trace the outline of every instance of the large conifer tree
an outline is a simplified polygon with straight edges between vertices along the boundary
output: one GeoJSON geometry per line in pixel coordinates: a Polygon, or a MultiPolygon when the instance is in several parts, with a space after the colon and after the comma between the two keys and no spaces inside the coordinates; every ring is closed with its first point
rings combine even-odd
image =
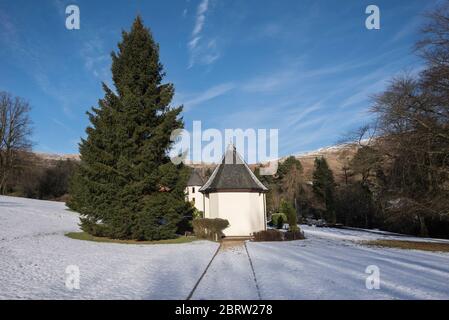
{"type": "Polygon", "coordinates": [[[169,106],[174,94],[173,84],[161,84],[164,76],[163,68],[159,60],[159,48],[148,29],[144,27],[141,18],[137,16],[130,32],[123,31],[122,40],[118,45],[118,52],[112,52],[112,75],[115,88],[115,92],[103,84],[105,95],[99,102],[99,106],[88,113],[91,124],[86,130],[87,138],[82,140],[80,144],[81,163],[72,183],[70,206],[81,214],[81,225],[83,230],[95,235],[124,239],[152,240],[174,237],[179,223],[185,214],[191,209],[184,199],[184,189],[188,171],[183,167],[172,164],[166,153],[171,147],[170,135],[172,130],[183,127],[182,119],[178,117],[183,107],[172,108],[169,106]]]}

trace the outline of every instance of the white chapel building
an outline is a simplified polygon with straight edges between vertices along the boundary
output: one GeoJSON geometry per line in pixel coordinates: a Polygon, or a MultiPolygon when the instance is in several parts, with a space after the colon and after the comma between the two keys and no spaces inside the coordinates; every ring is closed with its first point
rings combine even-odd
{"type": "Polygon", "coordinates": [[[200,211],[204,212],[204,199],[203,201],[204,195],[198,190],[204,185],[204,181],[197,171],[197,170],[194,169],[191,174],[187,183],[186,192],[186,200],[194,204],[195,208],[200,211]]]}
{"type": "MultiPolygon", "coordinates": [[[[203,197],[195,196],[195,207],[201,198],[203,202],[202,207],[204,214],[204,218],[218,218],[225,219],[229,221],[230,226],[223,231],[226,237],[237,237],[241,236],[246,237],[251,235],[255,232],[266,230],[266,194],[268,190],[257,178],[236,150],[231,144],[221,162],[217,166],[208,180],[199,190],[203,197]]],[[[193,194],[197,194],[197,185],[193,194]]]]}

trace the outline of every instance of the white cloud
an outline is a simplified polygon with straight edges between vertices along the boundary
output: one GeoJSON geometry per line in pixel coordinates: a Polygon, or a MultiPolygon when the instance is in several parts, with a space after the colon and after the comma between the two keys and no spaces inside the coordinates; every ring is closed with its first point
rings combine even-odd
{"type": "Polygon", "coordinates": [[[88,71],[92,72],[94,76],[105,82],[110,78],[110,58],[109,54],[106,54],[102,42],[98,37],[94,37],[96,38],[86,41],[83,45],[81,51],[81,55],[84,61],[85,67],[88,71]]]}
{"type": "Polygon", "coordinates": [[[197,11],[195,23],[194,28],[192,32],[192,37],[191,35],[192,40],[189,42],[189,46],[191,50],[195,49],[197,47],[200,37],[201,39],[200,34],[202,30],[206,19],[205,15],[207,11],[209,3],[209,0],[202,0],[197,9],[197,11]]]}
{"type": "Polygon", "coordinates": [[[275,74],[259,76],[251,79],[245,84],[243,85],[242,90],[250,92],[263,92],[272,91],[280,88],[284,85],[292,81],[295,75],[291,70],[287,70],[275,74]]]}
{"type": "Polygon", "coordinates": [[[191,40],[188,44],[189,48],[192,50],[196,48],[198,43],[201,38],[201,37],[198,36],[192,39],[191,40]]]}
{"type": "Polygon", "coordinates": [[[192,31],[192,36],[194,37],[198,35],[202,30],[205,22],[205,15],[208,9],[209,0],[202,0],[198,7],[197,12],[196,20],[193,32],[192,31]]]}
{"type": "Polygon", "coordinates": [[[217,85],[210,88],[198,95],[190,98],[190,99],[184,101],[180,101],[184,106],[186,111],[192,108],[193,107],[210,100],[223,95],[235,88],[235,85],[232,83],[225,83],[223,84],[217,85]]]}
{"type": "Polygon", "coordinates": [[[206,15],[208,11],[209,7],[209,0],[202,0],[197,8],[196,16],[194,25],[189,42],[188,42],[187,46],[189,50],[190,58],[188,69],[192,67],[196,64],[209,65],[215,62],[221,55],[218,48],[216,39],[206,39],[203,34],[203,30],[205,25],[206,19],[206,15]]]}
{"type": "Polygon", "coordinates": [[[73,134],[74,132],[74,130],[72,129],[63,122],[55,118],[52,118],[52,121],[56,124],[64,129],[65,131],[73,134]]]}
{"type": "Polygon", "coordinates": [[[72,101],[70,97],[62,90],[60,86],[54,84],[47,76],[47,75],[42,72],[35,72],[34,77],[35,81],[40,89],[46,94],[56,100],[60,105],[65,114],[70,117],[74,117],[72,111],[70,107],[72,101]]]}

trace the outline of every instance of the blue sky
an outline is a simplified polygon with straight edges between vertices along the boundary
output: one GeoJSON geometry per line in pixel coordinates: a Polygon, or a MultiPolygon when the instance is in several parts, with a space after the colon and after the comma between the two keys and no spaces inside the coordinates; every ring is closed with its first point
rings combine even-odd
{"type": "Polygon", "coordinates": [[[193,120],[201,120],[203,129],[210,128],[279,128],[279,155],[294,154],[334,144],[347,132],[369,121],[370,96],[382,90],[393,76],[405,71],[418,72],[423,62],[411,51],[424,19],[422,14],[436,6],[437,1],[410,0],[406,1],[354,0],[195,0],[141,1],[131,0],[99,1],[74,1],[54,0],[48,1],[0,0],[0,89],[25,98],[32,106],[34,150],[53,153],[77,153],[77,145],[88,123],[85,113],[103,96],[101,80],[111,86],[110,53],[121,39],[121,29],[129,29],[136,14],[140,14],[160,45],[161,59],[167,74],[166,81],[175,83],[176,95],[172,105],[184,104],[185,129],[191,129],[193,120]],[[77,4],[81,12],[81,30],[66,30],[65,25],[65,7],[70,4],[77,4]],[[381,30],[365,29],[365,9],[370,3],[379,6],[381,14],[381,30]]]}

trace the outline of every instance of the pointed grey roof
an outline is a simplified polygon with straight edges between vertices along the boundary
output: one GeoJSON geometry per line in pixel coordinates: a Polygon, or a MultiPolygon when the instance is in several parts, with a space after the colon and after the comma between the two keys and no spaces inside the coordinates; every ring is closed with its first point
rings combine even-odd
{"type": "Polygon", "coordinates": [[[226,152],[220,164],[215,169],[209,179],[199,191],[203,193],[208,193],[227,190],[244,191],[267,192],[268,190],[258,179],[238,153],[233,145],[231,145],[226,152]]]}
{"type": "Polygon", "coordinates": [[[187,182],[187,186],[203,186],[204,182],[204,181],[199,174],[196,169],[193,169],[190,176],[188,181],[187,182]]]}

